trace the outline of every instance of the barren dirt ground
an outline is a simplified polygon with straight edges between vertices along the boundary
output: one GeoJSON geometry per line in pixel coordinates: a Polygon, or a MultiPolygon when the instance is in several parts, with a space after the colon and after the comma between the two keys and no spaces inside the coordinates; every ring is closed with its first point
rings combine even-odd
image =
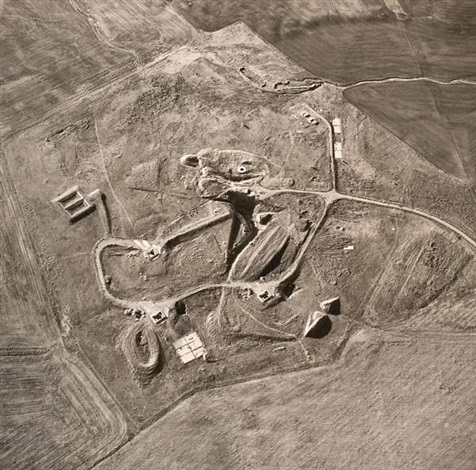
{"type": "Polygon", "coordinates": [[[5,67],[0,78],[0,319],[0,467],[16,469],[226,469],[306,469],[473,470],[476,459],[476,379],[476,231],[474,91],[474,5],[468,0],[421,1],[383,0],[302,2],[261,0],[247,4],[225,1],[72,0],[65,2],[3,1],[1,53],[5,67]],[[91,209],[73,223],[74,214],[91,204],[91,209]]]}
{"type": "Polygon", "coordinates": [[[1,313],[4,324],[0,336],[0,436],[1,444],[0,467],[5,468],[25,469],[36,468],[64,469],[69,468],[88,468],[123,442],[126,436],[126,426],[121,413],[103,386],[85,365],[64,348],[43,281],[34,254],[34,246],[28,234],[16,196],[2,162],[0,184],[1,218],[0,244],[4,250],[0,266],[1,284],[1,313]]]}
{"type": "Polygon", "coordinates": [[[342,361],[335,366],[290,374],[197,394],[140,434],[97,468],[102,469],[200,468],[321,469],[342,469],[395,470],[414,468],[429,470],[472,470],[476,456],[476,448],[473,437],[476,430],[474,419],[476,386],[472,364],[476,357],[474,336],[438,335],[410,339],[388,334],[360,333],[353,338],[342,361]]]}

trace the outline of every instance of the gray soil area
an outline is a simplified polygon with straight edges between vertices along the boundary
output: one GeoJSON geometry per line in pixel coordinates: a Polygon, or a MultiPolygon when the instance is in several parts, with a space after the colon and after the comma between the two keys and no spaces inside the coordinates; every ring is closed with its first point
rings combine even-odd
{"type": "Polygon", "coordinates": [[[472,0],[255,1],[179,0],[81,0],[57,1],[7,0],[1,5],[0,150],[0,463],[1,469],[253,469],[474,470],[476,459],[476,144],[476,61],[474,56],[476,13],[472,0]]]}
{"type": "Polygon", "coordinates": [[[474,339],[461,340],[436,334],[426,340],[403,338],[389,334],[359,333],[350,342],[344,358],[335,366],[290,374],[197,394],[141,433],[109,459],[98,466],[100,470],[112,469],[125,470],[133,467],[142,470],[153,468],[255,468],[270,469],[315,468],[390,469],[417,468],[426,470],[471,469],[476,458],[476,449],[473,442],[476,383],[472,382],[473,372],[470,362],[476,360],[474,339]],[[180,454],[176,447],[176,440],[180,441],[180,454]]]}

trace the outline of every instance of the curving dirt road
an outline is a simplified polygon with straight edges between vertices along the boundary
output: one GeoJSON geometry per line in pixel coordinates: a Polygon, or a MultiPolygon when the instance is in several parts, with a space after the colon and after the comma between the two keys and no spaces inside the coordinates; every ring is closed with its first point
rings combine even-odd
{"type": "MultiPolygon", "coordinates": [[[[158,310],[172,307],[178,302],[198,293],[213,289],[226,288],[238,288],[263,289],[263,284],[259,282],[249,282],[229,281],[222,283],[210,283],[191,288],[171,297],[165,298],[158,302],[148,301],[137,301],[118,298],[111,294],[108,289],[101,260],[101,253],[106,247],[118,246],[134,250],[139,249],[135,241],[126,239],[114,237],[100,240],[95,246],[93,251],[97,277],[100,288],[106,298],[115,305],[124,308],[135,308],[143,311],[150,315],[156,314],[158,310]]],[[[354,196],[341,194],[334,190],[324,192],[291,190],[271,191],[268,196],[280,193],[311,194],[321,197],[325,200],[325,206],[320,218],[314,225],[308,235],[296,259],[288,269],[277,279],[265,285],[272,287],[276,287],[283,283],[289,278],[293,276],[302,263],[305,254],[311,242],[326,219],[331,205],[338,200],[348,200],[392,209],[414,214],[436,223],[450,230],[463,239],[476,251],[476,241],[458,228],[446,221],[423,211],[398,204],[354,196]]]]}
{"type": "Polygon", "coordinates": [[[475,240],[458,228],[450,223],[438,217],[420,210],[397,204],[376,200],[354,196],[344,195],[339,195],[339,199],[346,199],[368,204],[399,210],[417,215],[421,217],[425,218],[445,227],[446,228],[455,233],[469,244],[476,250],[476,240],[475,240]]]}
{"type": "Polygon", "coordinates": [[[399,77],[389,77],[382,79],[372,79],[359,81],[355,82],[345,85],[341,85],[337,83],[330,81],[325,81],[325,83],[335,86],[341,89],[345,89],[353,87],[364,84],[373,84],[393,82],[419,82],[417,81],[429,82],[441,85],[447,85],[462,84],[476,86],[476,82],[472,80],[464,79],[456,79],[448,81],[444,81],[426,77],[401,78],[399,77]]]}
{"type": "MultiPolygon", "coordinates": [[[[264,199],[283,193],[315,195],[323,199],[325,204],[321,216],[311,229],[297,257],[288,269],[277,279],[269,283],[251,282],[227,281],[223,283],[213,284],[204,284],[184,291],[172,297],[165,298],[158,302],[146,301],[137,301],[121,299],[111,294],[108,289],[101,260],[101,253],[106,247],[119,246],[133,250],[138,250],[141,240],[137,241],[114,237],[100,240],[95,246],[93,251],[97,277],[101,291],[109,301],[122,308],[137,308],[152,316],[159,310],[172,307],[178,302],[198,293],[212,289],[227,288],[248,288],[259,291],[266,287],[277,287],[295,274],[296,270],[300,267],[304,256],[311,242],[326,219],[331,205],[338,200],[347,200],[410,213],[427,219],[455,233],[459,238],[465,240],[476,252],[476,241],[457,227],[445,220],[421,210],[399,204],[368,198],[343,194],[337,191],[337,175],[335,169],[335,161],[333,151],[333,130],[330,122],[320,114],[306,104],[301,106],[326,124],[328,131],[328,141],[331,176],[331,190],[325,191],[283,189],[271,190],[261,187],[252,187],[253,192],[264,199]]],[[[152,243],[163,248],[169,243],[227,219],[231,214],[218,214],[200,221],[164,240],[157,240],[152,243]]]]}

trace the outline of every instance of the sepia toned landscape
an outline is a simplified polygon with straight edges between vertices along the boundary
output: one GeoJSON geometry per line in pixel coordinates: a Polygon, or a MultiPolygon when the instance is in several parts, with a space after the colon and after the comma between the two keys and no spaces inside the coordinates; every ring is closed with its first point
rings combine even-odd
{"type": "Polygon", "coordinates": [[[476,5],[471,1],[361,0],[290,0],[247,2],[216,1],[74,0],[61,4],[56,1],[7,0],[1,4],[0,155],[0,294],[3,325],[0,336],[1,469],[255,469],[474,470],[476,463],[476,115],[476,5]]]}

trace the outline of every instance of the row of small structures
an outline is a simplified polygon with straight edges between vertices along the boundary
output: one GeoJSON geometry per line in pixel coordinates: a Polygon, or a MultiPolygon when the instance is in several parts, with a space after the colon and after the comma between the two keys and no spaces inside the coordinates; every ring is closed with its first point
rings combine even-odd
{"type": "MultiPolygon", "coordinates": [[[[158,350],[159,346],[154,346],[158,341],[151,324],[145,321],[146,313],[140,309],[128,308],[123,312],[127,315],[133,317],[140,324],[132,328],[131,333],[125,336],[124,351],[135,376],[142,377],[141,382],[155,368],[154,364],[159,360],[154,351],[158,350]],[[138,341],[143,341],[144,337],[153,342],[147,346],[151,354],[147,361],[139,360],[136,351],[138,341]]],[[[340,311],[340,298],[336,297],[321,302],[318,310],[313,312],[309,315],[305,324],[302,336],[312,338],[323,336],[330,325],[329,315],[338,315],[340,311]]],[[[206,355],[205,347],[197,332],[192,331],[174,341],[173,345],[180,360],[185,364],[206,355]]],[[[269,306],[280,297],[266,290],[257,296],[265,307],[269,306]]],[[[170,312],[168,308],[160,311],[151,317],[154,324],[162,324],[169,318],[170,312]]]]}

